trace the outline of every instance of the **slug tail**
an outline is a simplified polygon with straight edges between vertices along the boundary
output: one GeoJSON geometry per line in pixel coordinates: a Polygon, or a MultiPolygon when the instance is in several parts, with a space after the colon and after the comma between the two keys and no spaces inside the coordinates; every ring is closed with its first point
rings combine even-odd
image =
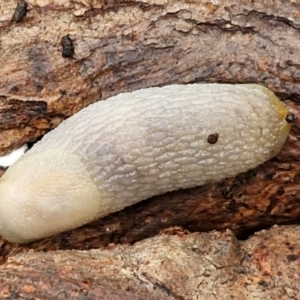
{"type": "Polygon", "coordinates": [[[87,173],[83,164],[78,156],[70,153],[65,149],[58,151],[50,148],[49,150],[22,157],[13,168],[9,168],[0,180],[0,227],[1,235],[6,239],[12,242],[23,243],[49,236],[78,227],[91,221],[97,219],[102,208],[102,204],[100,192],[87,173]],[[30,185],[28,185],[28,170],[34,168],[34,172],[30,172],[30,185]]]}

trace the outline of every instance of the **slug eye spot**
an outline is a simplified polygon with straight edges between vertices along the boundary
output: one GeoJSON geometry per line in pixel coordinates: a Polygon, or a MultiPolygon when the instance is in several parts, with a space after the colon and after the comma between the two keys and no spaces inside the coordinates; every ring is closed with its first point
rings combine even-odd
{"type": "Polygon", "coordinates": [[[69,58],[73,58],[74,52],[74,47],[73,42],[69,36],[70,35],[66,35],[61,38],[61,44],[63,48],[62,51],[62,57],[69,58]]]}
{"type": "Polygon", "coordinates": [[[213,134],[209,134],[207,138],[207,142],[210,144],[214,144],[217,143],[219,136],[219,134],[217,133],[211,133],[213,134]]]}
{"type": "Polygon", "coordinates": [[[17,5],[17,6],[14,13],[12,17],[12,21],[15,21],[16,23],[21,22],[26,15],[28,10],[27,8],[28,6],[26,2],[27,1],[20,1],[17,5]]]}
{"type": "Polygon", "coordinates": [[[295,120],[295,115],[292,113],[288,113],[285,118],[286,122],[289,123],[293,123],[295,120]]]}

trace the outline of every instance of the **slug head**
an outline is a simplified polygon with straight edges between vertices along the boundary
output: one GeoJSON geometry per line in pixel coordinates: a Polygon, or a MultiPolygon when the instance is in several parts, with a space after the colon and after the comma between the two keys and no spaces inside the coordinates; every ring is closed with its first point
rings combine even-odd
{"type": "MultiPolygon", "coordinates": [[[[292,124],[294,121],[294,114],[290,113],[286,106],[280,100],[272,91],[262,85],[258,84],[244,84],[249,88],[255,90],[261,91],[261,92],[268,97],[266,98],[269,102],[274,107],[277,114],[278,122],[278,133],[277,137],[276,142],[273,146],[273,151],[268,159],[270,159],[278,154],[284,145],[290,131],[292,124]]],[[[261,117],[264,118],[263,114],[261,117]]]]}
{"type": "Polygon", "coordinates": [[[100,194],[95,184],[88,176],[83,164],[78,157],[65,151],[55,151],[54,149],[35,153],[27,153],[3,175],[0,181],[0,235],[4,238],[11,242],[22,243],[53,235],[57,233],[78,227],[95,219],[101,209],[101,199],[100,194]]]}

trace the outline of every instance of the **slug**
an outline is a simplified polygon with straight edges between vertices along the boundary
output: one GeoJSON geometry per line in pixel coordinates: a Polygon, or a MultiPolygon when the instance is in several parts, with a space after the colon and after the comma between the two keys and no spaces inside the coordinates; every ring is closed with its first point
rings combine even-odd
{"type": "Polygon", "coordinates": [[[255,167],[276,155],[284,144],[291,126],[288,111],[274,94],[265,87],[254,84],[233,85],[229,84],[190,84],[148,88],[118,95],[91,105],[66,120],[55,129],[47,134],[6,171],[0,180],[0,235],[11,242],[23,243],[46,237],[75,228],[150,197],[175,190],[193,187],[231,177],[255,167]]]}

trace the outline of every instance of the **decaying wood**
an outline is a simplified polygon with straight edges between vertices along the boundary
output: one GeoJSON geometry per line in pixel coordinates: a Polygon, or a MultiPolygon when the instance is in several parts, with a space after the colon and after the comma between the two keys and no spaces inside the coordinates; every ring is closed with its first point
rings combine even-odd
{"type": "Polygon", "coordinates": [[[217,232],[188,234],[175,228],[166,234],[162,234],[153,238],[141,241],[132,246],[125,245],[113,246],[108,250],[28,252],[9,256],[6,264],[0,266],[0,299],[155,299],[164,300],[192,299],[221,300],[234,299],[238,300],[253,299],[300,299],[300,280],[299,265],[300,257],[299,226],[286,227],[282,226],[263,231],[245,241],[239,242],[229,230],[223,233],[217,232]]]}
{"type": "Polygon", "coordinates": [[[8,255],[8,259],[0,268],[0,294],[3,299],[41,298],[46,299],[193,299],[229,299],[231,294],[236,299],[272,299],[299,299],[299,227],[275,228],[268,232],[263,232],[244,242],[237,242],[230,232],[171,236],[161,235],[138,243],[133,246],[122,245],[107,251],[57,251],[56,249],[87,249],[119,243],[132,243],[156,234],[164,228],[179,225],[190,231],[224,230],[229,227],[237,236],[244,236],[256,230],[276,224],[297,223],[300,217],[299,193],[300,179],[299,143],[300,111],[296,104],[300,98],[299,43],[300,19],[300,1],[273,0],[259,1],[229,0],[220,1],[156,0],[133,1],[27,0],[26,11],[16,11],[17,4],[24,1],[0,1],[0,63],[2,67],[0,81],[0,155],[33,141],[56,126],[63,120],[89,104],[118,93],[156,85],[196,82],[262,83],[278,94],[297,117],[286,146],[277,157],[254,170],[216,184],[166,194],[141,203],[76,230],[24,246],[3,243],[0,254],[3,261],[8,255]],[[44,254],[36,250],[48,250],[44,254]]]}

